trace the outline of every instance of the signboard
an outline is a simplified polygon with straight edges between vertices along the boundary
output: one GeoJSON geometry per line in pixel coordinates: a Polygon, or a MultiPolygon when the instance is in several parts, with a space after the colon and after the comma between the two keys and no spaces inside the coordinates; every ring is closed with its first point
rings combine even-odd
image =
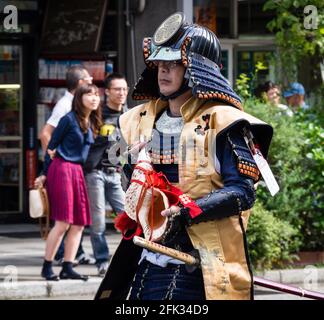
{"type": "Polygon", "coordinates": [[[41,53],[69,53],[73,54],[88,53],[92,53],[98,51],[101,34],[107,10],[107,0],[92,0],[91,2],[83,0],[49,0],[46,11],[41,43],[41,53]]]}

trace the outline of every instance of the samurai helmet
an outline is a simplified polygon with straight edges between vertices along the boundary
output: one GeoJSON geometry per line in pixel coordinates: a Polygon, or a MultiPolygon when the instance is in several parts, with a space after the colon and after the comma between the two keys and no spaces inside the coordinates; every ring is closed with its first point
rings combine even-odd
{"type": "Polygon", "coordinates": [[[241,100],[231,87],[228,81],[220,72],[221,66],[221,48],[219,40],[214,33],[205,27],[194,24],[189,24],[185,22],[185,17],[183,13],[177,12],[166,19],[157,29],[152,38],[144,38],[143,43],[143,55],[146,66],[144,71],[136,84],[132,95],[133,99],[138,100],[156,99],[162,96],[160,95],[157,78],[158,69],[154,61],[180,61],[186,69],[183,85],[179,90],[178,95],[182,94],[184,90],[191,88],[193,96],[199,99],[214,100],[220,100],[237,108],[241,109],[241,100]]]}

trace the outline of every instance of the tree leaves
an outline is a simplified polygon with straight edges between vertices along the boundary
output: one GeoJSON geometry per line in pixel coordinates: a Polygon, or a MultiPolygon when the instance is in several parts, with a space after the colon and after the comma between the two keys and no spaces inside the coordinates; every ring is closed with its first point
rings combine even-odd
{"type": "Polygon", "coordinates": [[[267,26],[270,31],[276,33],[276,44],[278,45],[284,71],[283,74],[287,77],[289,82],[295,81],[294,75],[295,64],[301,63],[305,56],[324,56],[324,17],[323,13],[324,7],[324,1],[320,0],[313,0],[311,4],[306,0],[288,0],[276,1],[268,0],[264,5],[263,10],[270,10],[274,11],[276,16],[273,20],[269,22],[267,26]],[[305,22],[306,20],[312,21],[316,19],[317,28],[308,27],[305,22]],[[310,10],[306,15],[304,12],[304,7],[311,5],[317,10],[310,10]]]}

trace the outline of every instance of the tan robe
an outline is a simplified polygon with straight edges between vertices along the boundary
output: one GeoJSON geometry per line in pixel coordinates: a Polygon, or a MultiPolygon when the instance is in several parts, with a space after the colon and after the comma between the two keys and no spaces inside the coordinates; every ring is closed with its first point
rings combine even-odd
{"type": "MultiPolygon", "coordinates": [[[[179,151],[179,182],[178,187],[192,198],[197,199],[202,197],[214,190],[220,189],[223,185],[221,176],[216,172],[213,158],[212,145],[220,133],[224,132],[233,126],[246,124],[250,126],[263,150],[267,153],[272,133],[271,127],[258,119],[233,107],[209,101],[201,100],[191,97],[181,108],[181,113],[184,120],[184,126],[180,136],[179,151]],[[203,129],[202,134],[197,134],[197,125],[203,129]],[[206,128],[206,115],[209,116],[208,128],[206,128]],[[194,144],[195,148],[189,146],[194,144]]],[[[226,218],[195,224],[186,229],[194,247],[199,251],[204,282],[206,299],[251,299],[253,295],[251,291],[253,284],[251,271],[249,267],[245,237],[245,232],[250,211],[244,211],[239,214],[226,218]]],[[[165,101],[157,100],[136,107],[121,116],[120,121],[121,132],[128,146],[139,140],[140,135],[144,135],[148,140],[151,136],[156,116],[168,105],[165,101]]]]}

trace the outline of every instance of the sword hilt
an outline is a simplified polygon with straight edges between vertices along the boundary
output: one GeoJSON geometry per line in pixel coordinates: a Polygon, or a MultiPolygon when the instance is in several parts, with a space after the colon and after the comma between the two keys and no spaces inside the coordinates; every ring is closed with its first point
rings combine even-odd
{"type": "Polygon", "coordinates": [[[135,236],[134,236],[133,240],[134,244],[147,249],[151,251],[167,255],[173,258],[180,260],[189,265],[199,265],[200,263],[199,259],[198,259],[191,255],[180,251],[175,249],[169,248],[160,244],[147,240],[141,237],[135,236]]]}

